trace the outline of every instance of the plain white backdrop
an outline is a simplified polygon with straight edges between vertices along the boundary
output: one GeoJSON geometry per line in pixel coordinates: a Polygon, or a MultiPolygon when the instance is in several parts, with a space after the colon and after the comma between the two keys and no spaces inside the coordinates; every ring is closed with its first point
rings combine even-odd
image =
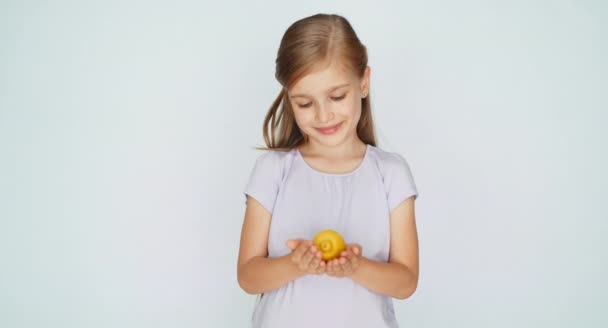
{"type": "Polygon", "coordinates": [[[446,1],[275,1],[255,2],[213,1],[3,1],[0,7],[0,327],[32,327],[247,327],[256,298],[240,291],[236,278],[236,259],[245,204],[242,192],[258,153],[253,147],[262,145],[262,120],[281,87],[274,78],[274,62],[281,36],[293,21],[319,12],[345,15],[369,51],[372,105],[381,148],[401,153],[409,162],[420,193],[417,205],[421,265],[419,289],[410,299],[394,302],[401,327],[608,327],[608,252],[607,167],[608,5],[602,1],[446,1]]]}

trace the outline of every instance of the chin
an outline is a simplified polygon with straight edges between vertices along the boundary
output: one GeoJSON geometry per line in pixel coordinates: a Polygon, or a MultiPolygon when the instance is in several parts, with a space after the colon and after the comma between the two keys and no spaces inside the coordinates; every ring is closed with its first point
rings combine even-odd
{"type": "Polygon", "coordinates": [[[345,141],[342,139],[336,140],[338,139],[333,140],[321,139],[316,139],[315,141],[320,144],[326,147],[334,147],[339,145],[343,143],[345,141]]]}

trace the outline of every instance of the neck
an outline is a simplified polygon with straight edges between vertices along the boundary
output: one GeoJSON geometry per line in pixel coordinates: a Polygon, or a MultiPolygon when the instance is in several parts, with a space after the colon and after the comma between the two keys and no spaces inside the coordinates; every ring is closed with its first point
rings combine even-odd
{"type": "Polygon", "coordinates": [[[328,146],[309,140],[309,142],[300,147],[300,151],[308,156],[323,157],[329,159],[339,159],[356,157],[364,153],[367,145],[357,137],[352,140],[339,145],[332,146],[328,146]]]}

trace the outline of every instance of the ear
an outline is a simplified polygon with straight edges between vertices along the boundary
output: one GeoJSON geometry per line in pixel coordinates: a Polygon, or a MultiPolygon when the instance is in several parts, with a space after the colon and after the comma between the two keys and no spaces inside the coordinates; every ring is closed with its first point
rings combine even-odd
{"type": "Polygon", "coordinates": [[[366,96],[369,95],[370,84],[370,80],[371,70],[370,66],[367,66],[364,72],[363,78],[361,80],[361,92],[362,98],[368,97],[366,96]]]}

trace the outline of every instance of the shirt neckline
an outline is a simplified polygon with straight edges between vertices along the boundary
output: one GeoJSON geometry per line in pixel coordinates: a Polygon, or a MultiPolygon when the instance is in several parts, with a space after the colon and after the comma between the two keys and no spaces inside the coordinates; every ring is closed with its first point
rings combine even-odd
{"type": "Polygon", "coordinates": [[[361,160],[359,164],[356,168],[349,172],[341,173],[332,173],[320,171],[316,169],[309,165],[303,157],[298,147],[297,146],[295,150],[297,155],[303,163],[305,167],[309,170],[317,174],[333,177],[341,177],[350,176],[355,174],[362,169],[369,156],[371,145],[366,144],[366,148],[363,159],[361,160]]]}

